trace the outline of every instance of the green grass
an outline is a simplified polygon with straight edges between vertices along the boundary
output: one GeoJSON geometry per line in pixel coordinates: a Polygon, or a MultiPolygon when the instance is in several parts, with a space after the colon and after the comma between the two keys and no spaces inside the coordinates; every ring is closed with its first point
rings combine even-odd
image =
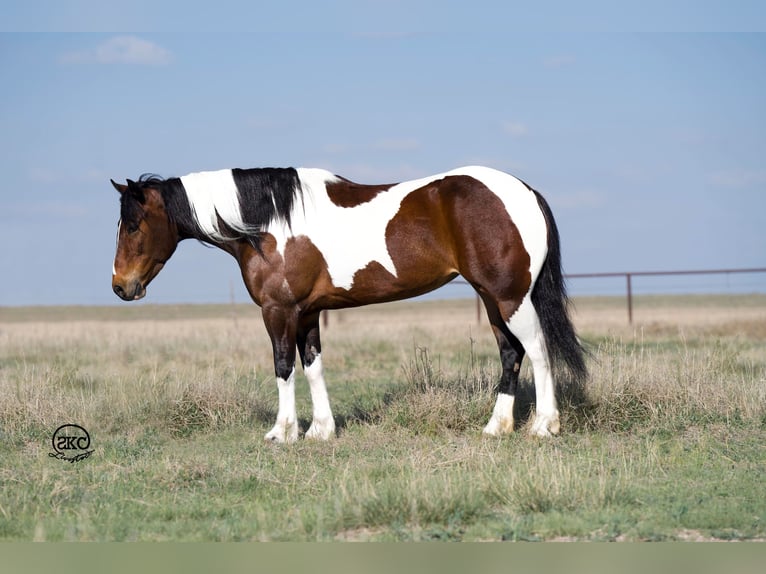
{"type": "MultiPolygon", "coordinates": [[[[324,335],[324,361],[339,437],[324,444],[302,440],[291,446],[266,445],[261,438],[274,422],[277,403],[268,339],[254,307],[234,316],[230,307],[181,307],[146,314],[146,310],[111,312],[58,310],[0,313],[0,540],[643,540],[766,539],[766,352],[760,327],[766,303],[748,296],[738,308],[736,298],[703,301],[706,315],[727,311],[724,322],[695,324],[699,309],[669,300],[655,303],[658,315],[632,328],[600,319],[609,301],[578,301],[578,323],[593,352],[587,403],[562,413],[562,435],[547,441],[526,437],[523,420],[530,407],[529,368],[524,367],[519,432],[500,440],[480,436],[493,406],[493,387],[500,370],[488,325],[476,326],[472,302],[405,303],[334,313],[324,335]],[[89,429],[96,452],[88,460],[72,464],[48,457],[50,436],[57,426],[73,421],[89,429]]],[[[305,432],[311,412],[305,383],[300,377],[297,388],[300,423],[305,432]]]]}

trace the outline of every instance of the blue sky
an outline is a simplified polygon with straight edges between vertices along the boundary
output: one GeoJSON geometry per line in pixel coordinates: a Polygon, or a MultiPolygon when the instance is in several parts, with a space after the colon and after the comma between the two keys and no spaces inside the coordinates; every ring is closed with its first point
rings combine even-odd
{"type": "MultiPolygon", "coordinates": [[[[634,9],[640,31],[606,31],[609,13],[559,12],[548,22],[543,8],[522,15],[503,3],[472,4],[471,10],[446,2],[329,2],[307,12],[300,3],[285,3],[244,14],[231,2],[218,3],[233,10],[187,12],[167,26],[174,13],[156,4],[132,4],[132,12],[115,12],[96,2],[53,3],[34,20],[40,2],[0,8],[4,28],[47,32],[0,34],[0,274],[0,305],[118,303],[109,286],[119,202],[109,182],[152,172],[168,177],[224,167],[321,166],[352,179],[369,183],[399,181],[478,162],[509,171],[542,191],[552,205],[561,229],[565,271],[584,272],[766,266],[766,34],[752,32],[764,28],[766,8],[744,1],[736,19],[728,9],[701,10],[702,2],[664,5],[671,18],[649,20],[646,14],[653,2],[634,9]],[[140,32],[62,33],[78,22],[81,29],[127,27],[140,32]],[[79,21],[70,6],[93,9],[79,21]]],[[[233,258],[195,242],[185,242],[148,290],[147,303],[223,301],[247,299],[233,258]]],[[[686,279],[667,284],[669,289],[766,290],[764,275],[719,284],[713,279],[686,279]]]]}

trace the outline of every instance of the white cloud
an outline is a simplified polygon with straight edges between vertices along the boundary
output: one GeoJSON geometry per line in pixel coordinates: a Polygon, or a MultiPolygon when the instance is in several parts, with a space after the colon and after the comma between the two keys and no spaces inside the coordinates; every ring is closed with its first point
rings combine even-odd
{"type": "Polygon", "coordinates": [[[102,63],[123,63],[153,65],[167,65],[172,59],[170,52],[158,45],[138,37],[132,36],[117,36],[97,47],[96,52],[97,60],[102,63]]]}
{"type": "Polygon", "coordinates": [[[502,127],[504,132],[514,137],[522,137],[528,134],[528,129],[526,125],[519,122],[515,122],[510,121],[502,123],[502,127]]]}
{"type": "Polygon", "coordinates": [[[69,52],[63,55],[61,61],[68,63],[88,63],[93,62],[103,64],[128,64],[161,66],[171,64],[173,57],[171,52],[159,45],[139,37],[127,35],[113,37],[92,49],[83,51],[69,52]]]}

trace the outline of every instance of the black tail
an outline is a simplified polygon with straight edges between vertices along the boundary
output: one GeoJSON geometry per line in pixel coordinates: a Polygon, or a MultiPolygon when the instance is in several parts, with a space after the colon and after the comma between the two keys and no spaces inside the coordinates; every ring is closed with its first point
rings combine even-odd
{"type": "Polygon", "coordinates": [[[585,352],[576,334],[568,313],[569,302],[562,272],[559,233],[551,209],[545,200],[538,192],[533,190],[546,221],[548,230],[548,253],[531,294],[531,299],[540,321],[556,387],[556,394],[559,401],[578,404],[584,400],[584,387],[587,376],[587,368],[585,362],[585,352]]]}

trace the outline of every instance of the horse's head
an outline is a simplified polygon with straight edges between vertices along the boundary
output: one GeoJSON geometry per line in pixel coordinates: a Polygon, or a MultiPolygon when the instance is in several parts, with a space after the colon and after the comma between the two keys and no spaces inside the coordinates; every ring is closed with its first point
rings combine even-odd
{"type": "Polygon", "coordinates": [[[179,240],[178,228],[168,215],[163,197],[158,188],[161,183],[151,180],[135,182],[128,180],[126,185],[110,182],[121,195],[121,215],[118,229],[116,253],[113,267],[112,286],[115,293],[124,300],[129,301],[141,299],[146,293],[146,287],[159,272],[175,250],[179,240]]]}

